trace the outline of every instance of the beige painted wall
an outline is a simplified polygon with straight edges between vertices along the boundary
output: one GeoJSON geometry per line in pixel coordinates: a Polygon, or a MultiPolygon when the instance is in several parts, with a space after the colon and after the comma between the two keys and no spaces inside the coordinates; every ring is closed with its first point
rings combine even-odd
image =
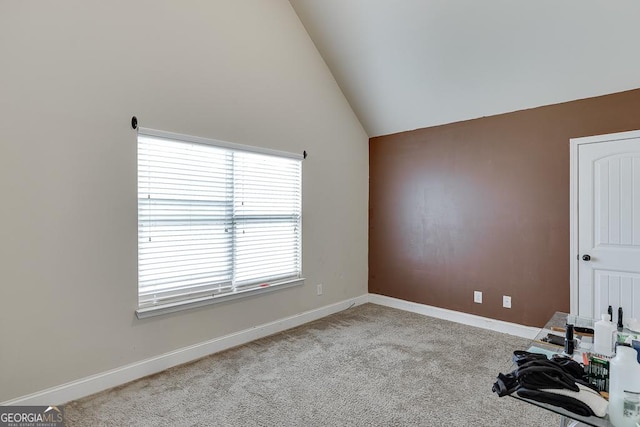
{"type": "Polygon", "coordinates": [[[367,293],[368,139],[287,0],[117,1],[59,1],[54,2],[0,1],[0,193],[3,197],[0,218],[0,402],[4,401],[237,331],[367,293]],[[128,123],[135,114],[142,126],[282,150],[310,153],[303,167],[303,246],[305,286],[145,320],[136,320],[136,135],[128,123]],[[316,296],[316,283],[324,283],[324,296],[316,296]]]}

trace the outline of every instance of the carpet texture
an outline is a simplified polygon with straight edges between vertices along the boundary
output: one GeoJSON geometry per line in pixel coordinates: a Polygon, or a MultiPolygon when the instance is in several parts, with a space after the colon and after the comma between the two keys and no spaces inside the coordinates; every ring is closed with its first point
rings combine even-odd
{"type": "Polygon", "coordinates": [[[526,348],[528,340],[372,304],[365,304],[299,327],[147,377],[107,391],[68,403],[65,407],[66,426],[528,426],[559,426],[560,417],[509,397],[499,398],[490,391],[498,372],[508,372],[512,350],[526,348]]]}

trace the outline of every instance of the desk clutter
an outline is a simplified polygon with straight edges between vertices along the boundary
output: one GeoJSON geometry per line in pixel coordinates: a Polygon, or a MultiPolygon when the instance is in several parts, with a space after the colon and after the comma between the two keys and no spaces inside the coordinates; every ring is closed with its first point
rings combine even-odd
{"type": "Polygon", "coordinates": [[[546,355],[524,351],[514,351],[513,360],[518,367],[511,372],[506,374],[499,373],[497,380],[491,389],[501,397],[516,393],[521,397],[548,404],[561,407],[573,413],[583,416],[593,416],[604,417],[607,413],[608,402],[589,382],[583,366],[570,357],[557,354],[548,359],[546,355]]]}
{"type": "Polygon", "coordinates": [[[613,323],[612,311],[610,306],[608,315],[603,315],[600,321],[593,323],[594,328],[567,324],[563,327],[555,325],[545,328],[528,351],[514,351],[513,358],[515,369],[507,374],[499,373],[492,389],[498,396],[515,395],[521,398],[562,408],[572,413],[586,417],[608,417],[608,421],[615,427],[640,427],[640,326],[634,318],[626,329],[622,323],[622,309],[618,309],[618,324],[613,323]]]}

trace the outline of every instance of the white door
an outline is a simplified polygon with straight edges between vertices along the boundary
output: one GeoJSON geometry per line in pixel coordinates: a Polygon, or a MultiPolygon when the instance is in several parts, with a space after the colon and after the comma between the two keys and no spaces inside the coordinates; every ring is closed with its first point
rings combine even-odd
{"type": "Polygon", "coordinates": [[[572,311],[580,315],[595,318],[606,312],[609,305],[613,307],[616,322],[618,306],[623,308],[624,319],[635,318],[640,319],[640,131],[636,131],[593,137],[572,139],[572,195],[578,208],[572,202],[572,283],[572,303],[572,311]]]}

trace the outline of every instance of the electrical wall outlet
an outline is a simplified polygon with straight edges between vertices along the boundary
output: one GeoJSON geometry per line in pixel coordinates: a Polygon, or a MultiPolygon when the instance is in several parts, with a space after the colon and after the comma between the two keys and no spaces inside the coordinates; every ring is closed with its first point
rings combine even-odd
{"type": "Polygon", "coordinates": [[[323,294],[323,286],[322,284],[318,284],[317,287],[317,295],[319,296],[323,294]]]}
{"type": "Polygon", "coordinates": [[[506,308],[511,308],[511,296],[503,296],[503,307],[506,308]]]}
{"type": "Polygon", "coordinates": [[[482,292],[480,291],[474,291],[474,303],[478,303],[481,304],[482,302],[482,292]]]}

